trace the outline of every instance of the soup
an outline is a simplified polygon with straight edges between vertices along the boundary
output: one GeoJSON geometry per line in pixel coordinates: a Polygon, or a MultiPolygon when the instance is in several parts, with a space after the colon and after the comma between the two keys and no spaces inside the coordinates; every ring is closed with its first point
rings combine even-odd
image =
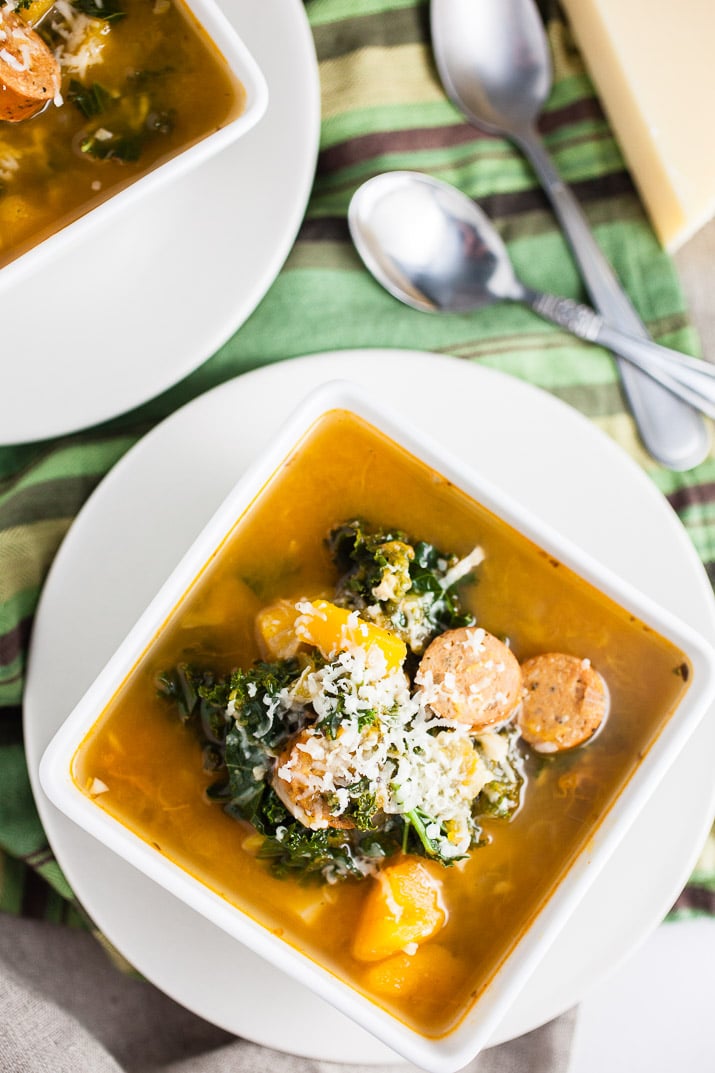
{"type": "MultiPolygon", "coordinates": [[[[73,758],[74,781],[102,808],[206,885],[421,1034],[439,1038],[453,1029],[478,997],[625,786],[687,687],[689,668],[680,651],[366,422],[342,410],[320,418],[242,516],[113,698],[73,758]],[[403,660],[399,630],[373,634],[382,650],[383,678],[404,667],[425,698],[429,685],[424,662],[433,645],[454,635],[480,648],[492,637],[522,666],[546,653],[560,653],[598,671],[610,694],[610,710],[600,729],[579,747],[544,753],[526,742],[503,682],[497,691],[506,708],[465,736],[474,735],[479,761],[498,737],[503,747],[491,783],[503,787],[487,807],[482,799],[470,829],[435,821],[415,806],[401,814],[387,793],[380,805],[391,821],[377,833],[403,831],[403,842],[373,851],[376,860],[361,879],[347,866],[300,875],[278,836],[266,850],[266,834],[206,793],[217,782],[217,771],[204,771],[206,742],[166,684],[177,667],[209,674],[211,687],[236,669],[249,697],[254,665],[280,632],[266,626],[266,610],[291,604],[300,615],[291,628],[301,643],[325,648],[309,674],[325,674],[336,654],[320,632],[340,622],[337,660],[344,663],[352,629],[384,630],[375,607],[356,613],[345,595],[356,589],[335,557],[340,533],[364,526],[389,538],[373,541],[393,564],[408,533],[418,558],[454,599],[435,616],[414,660],[403,660]],[[406,905],[400,927],[385,930],[385,903],[406,905]],[[441,549],[433,558],[423,548],[441,549]]],[[[341,805],[336,791],[323,827],[314,796],[300,799],[314,825],[304,842],[358,838],[357,794],[349,787],[341,805]]],[[[433,743],[446,731],[449,744],[465,741],[464,726],[441,713],[426,729],[433,743]]],[[[308,744],[299,735],[324,733],[332,714],[314,701],[318,720],[290,737],[291,746],[308,744]]],[[[271,779],[290,783],[296,763],[280,744],[271,779]]],[[[411,728],[435,699],[410,712],[411,728]]],[[[459,751],[451,768],[467,780],[459,751]]],[[[507,656],[485,661],[507,669],[507,656]]]]}
{"type": "Polygon", "coordinates": [[[51,6],[43,0],[34,0],[28,5],[18,4],[18,14],[36,21],[34,28],[57,58],[61,80],[59,94],[39,113],[16,123],[0,119],[0,265],[6,264],[178,153],[227,124],[243,110],[244,93],[219,52],[180,0],[59,0],[51,6]]]}

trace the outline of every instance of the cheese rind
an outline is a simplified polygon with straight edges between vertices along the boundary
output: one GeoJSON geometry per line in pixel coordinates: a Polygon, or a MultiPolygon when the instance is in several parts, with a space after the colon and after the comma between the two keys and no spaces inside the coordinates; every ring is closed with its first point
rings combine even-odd
{"type": "Polygon", "coordinates": [[[715,214],[715,156],[708,128],[715,99],[715,67],[711,52],[715,37],[715,3],[711,0],[683,0],[679,3],[647,0],[562,0],[574,34],[635,183],[661,243],[673,252],[715,214]]]}

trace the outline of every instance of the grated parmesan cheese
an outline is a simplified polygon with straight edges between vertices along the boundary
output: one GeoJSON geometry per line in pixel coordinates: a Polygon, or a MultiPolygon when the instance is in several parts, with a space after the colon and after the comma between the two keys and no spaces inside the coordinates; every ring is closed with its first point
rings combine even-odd
{"type": "Polygon", "coordinates": [[[61,68],[64,72],[76,75],[81,79],[85,79],[88,68],[102,62],[102,54],[110,29],[109,24],[102,20],[92,18],[79,12],[66,0],[56,0],[53,10],[56,16],[54,28],[63,41],[57,48],[55,53],[61,68]]]}
{"type": "Polygon", "coordinates": [[[375,658],[376,650],[355,647],[323,666],[303,674],[296,684],[286,689],[280,703],[288,709],[308,698],[319,724],[304,730],[286,759],[278,766],[277,775],[283,784],[281,796],[303,822],[316,829],[329,826],[329,816],[338,817],[348,809],[352,799],[348,789],[360,782],[375,799],[376,807],[387,814],[405,815],[416,810],[430,817],[426,836],[439,842],[441,852],[448,857],[461,856],[470,846],[473,830],[471,815],[472,802],[494,775],[475,748],[467,725],[438,718],[429,706],[429,691],[422,687],[412,694],[403,670],[387,673],[384,660],[375,658]],[[333,739],[320,730],[320,723],[339,715],[339,729],[333,739]],[[325,813],[325,802],[330,801],[330,813],[325,813]]]}
{"type": "Polygon", "coordinates": [[[26,71],[28,68],[28,64],[22,62],[14,55],[3,47],[0,51],[0,59],[10,67],[17,71],[26,71]]]}
{"type": "MultiPolygon", "coordinates": [[[[266,767],[253,770],[254,780],[267,779],[292,816],[310,830],[344,830],[346,856],[337,855],[320,869],[329,884],[349,874],[379,875],[383,846],[360,836],[374,822],[392,838],[401,827],[393,821],[401,816],[428,853],[444,861],[460,861],[475,843],[480,831],[473,806],[481,793],[488,811],[501,815],[517,806],[521,776],[512,765],[511,740],[503,730],[475,735],[469,722],[443,717],[435,701],[446,692],[467,688],[460,675],[447,671],[438,683],[429,669],[410,679],[402,666],[388,660],[382,647],[373,641],[376,625],[407,642],[416,654],[436,635],[434,602],[485,558],[479,546],[458,562],[442,560],[442,591],[410,593],[403,585],[401,557],[370,592],[378,602],[370,605],[330,605],[323,601],[297,600],[291,626],[297,638],[308,643],[316,655],[301,654],[301,672],[279,691],[262,691],[261,735],[279,744],[266,749],[266,767]],[[340,629],[323,630],[322,623],[337,624],[340,629]],[[315,638],[325,633],[329,640],[317,645],[315,638]]],[[[447,644],[463,646],[475,660],[484,654],[486,633],[481,627],[461,629],[458,640],[445,638],[447,644]]],[[[496,673],[505,669],[496,659],[485,660],[485,684],[471,689],[494,690],[496,673]]],[[[230,698],[225,713],[240,735],[245,735],[235,695],[230,698]]],[[[275,830],[278,843],[285,837],[285,828],[275,830]]],[[[248,685],[247,696],[256,697],[256,685],[248,685]]]]}
{"type": "Polygon", "coordinates": [[[481,547],[477,545],[469,554],[459,561],[449,570],[444,575],[440,583],[445,590],[450,588],[483,562],[485,557],[485,553],[481,547]]]}

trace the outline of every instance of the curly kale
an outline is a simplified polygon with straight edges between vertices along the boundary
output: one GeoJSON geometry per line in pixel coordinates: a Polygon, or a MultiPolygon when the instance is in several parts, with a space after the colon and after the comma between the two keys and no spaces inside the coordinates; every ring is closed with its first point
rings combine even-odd
{"type": "Polygon", "coordinates": [[[411,544],[406,534],[399,530],[372,530],[358,519],[332,529],[328,539],[328,546],[340,575],[335,599],[337,603],[360,611],[361,615],[397,633],[418,656],[433,638],[446,630],[475,624],[474,616],[462,610],[456,587],[465,577],[452,584],[446,582],[448,572],[458,561],[455,555],[447,555],[424,541],[411,544]]]}
{"type": "Polygon", "coordinates": [[[223,802],[225,810],[235,817],[248,820],[259,830],[273,826],[285,817],[284,808],[278,820],[262,813],[269,805],[267,800],[270,790],[266,780],[269,758],[277,753],[296,729],[294,722],[281,710],[280,693],[300,675],[299,663],[293,660],[273,663],[259,662],[246,671],[240,669],[227,676],[221,677],[208,670],[199,670],[182,663],[159,676],[158,682],[159,692],[175,703],[182,721],[192,725],[204,742],[205,767],[223,776],[207,790],[208,796],[223,802]]]}
{"type": "Polygon", "coordinates": [[[226,713],[230,690],[229,680],[216,675],[211,670],[201,669],[183,663],[159,675],[157,683],[159,693],[174,703],[183,722],[197,728],[207,743],[220,746],[224,743],[229,723],[226,713]]]}
{"type": "Polygon", "coordinates": [[[393,819],[377,828],[374,821],[377,806],[364,781],[349,788],[351,800],[345,814],[356,824],[351,830],[310,830],[292,816],[269,783],[270,765],[302,724],[300,718],[282,703],[282,692],[295,682],[302,670],[297,660],[257,663],[248,670],[238,670],[224,677],[183,663],[161,674],[157,681],[159,693],[170,701],[184,724],[191,726],[204,745],[204,767],[219,777],[207,790],[207,796],[221,805],[230,817],[249,822],[264,838],[258,857],[269,862],[274,875],[340,879],[364,874],[360,860],[391,855],[401,847],[402,820],[393,819]]]}
{"type": "MultiPolygon", "coordinates": [[[[463,859],[465,855],[449,856],[445,855],[444,848],[447,832],[442,824],[438,824],[420,808],[415,808],[405,814],[405,829],[403,845],[404,851],[423,855],[447,865],[451,865],[463,859]],[[434,837],[430,832],[436,825],[439,829],[438,837],[434,837]]],[[[472,844],[476,844],[481,832],[478,826],[474,823],[472,834],[472,844]]]]}
{"type": "MultiPolygon", "coordinates": [[[[367,702],[360,708],[338,672],[317,652],[277,662],[257,662],[249,669],[222,675],[182,663],[159,676],[158,689],[173,705],[180,719],[196,732],[204,746],[204,768],[217,776],[206,794],[235,819],[248,822],[263,837],[258,855],[276,875],[335,880],[366,875],[375,861],[401,851],[422,855],[449,865],[461,858],[450,841],[449,827],[417,806],[405,814],[381,812],[375,782],[364,776],[325,792],[320,806],[342,818],[342,825],[313,830],[295,818],[272,785],[273,774],[291,742],[307,725],[334,743],[346,718],[356,723],[359,732],[388,718],[390,711],[376,710],[367,702]],[[318,715],[303,696],[307,688],[299,680],[310,671],[320,673],[325,665],[331,672],[318,715]]],[[[425,542],[413,543],[399,530],[373,530],[356,520],[334,528],[327,540],[340,576],[334,601],[403,636],[411,648],[413,661],[435,635],[475,621],[461,607],[457,587],[475,556],[461,562],[425,542]]],[[[507,732],[507,741],[495,756],[480,750],[493,776],[475,800],[466,828],[472,846],[481,843],[481,816],[509,817],[519,806],[523,781],[514,737],[507,732]]]]}
{"type": "Polygon", "coordinates": [[[116,2],[116,0],[71,0],[71,5],[75,10],[92,18],[108,21],[115,21],[125,17],[125,13],[116,2]]]}
{"type": "MultiPolygon", "coordinates": [[[[507,742],[506,754],[502,760],[495,760],[485,756],[481,749],[482,758],[494,776],[484,787],[475,801],[473,811],[476,816],[482,817],[509,818],[517,812],[521,804],[524,782],[523,761],[517,745],[519,734],[515,726],[509,726],[498,732],[507,742]]],[[[480,744],[477,738],[477,749],[480,744]]]]}
{"type": "Polygon", "coordinates": [[[280,877],[291,875],[304,879],[314,878],[336,880],[352,877],[361,878],[365,876],[365,860],[380,860],[393,855],[401,848],[400,835],[402,824],[394,821],[379,830],[367,832],[329,828],[311,830],[294,820],[265,839],[259,852],[259,858],[270,861],[273,873],[280,877]]]}
{"type": "MultiPolygon", "coordinates": [[[[366,604],[374,602],[373,589],[379,586],[387,571],[395,571],[404,577],[405,565],[409,576],[408,547],[407,536],[399,530],[370,532],[361,521],[356,520],[336,527],[329,533],[328,544],[333,559],[341,575],[338,585],[338,595],[351,595],[366,604]]],[[[408,575],[405,589],[409,587],[408,575]]]]}
{"type": "Polygon", "coordinates": [[[428,594],[431,598],[427,603],[427,616],[431,624],[434,637],[446,630],[475,625],[475,616],[462,610],[456,589],[458,584],[466,580],[469,575],[463,576],[453,585],[445,587],[443,583],[446,571],[457,562],[454,556],[446,557],[432,545],[424,542],[419,542],[414,546],[415,556],[410,568],[412,583],[411,593],[422,596],[428,594]]]}

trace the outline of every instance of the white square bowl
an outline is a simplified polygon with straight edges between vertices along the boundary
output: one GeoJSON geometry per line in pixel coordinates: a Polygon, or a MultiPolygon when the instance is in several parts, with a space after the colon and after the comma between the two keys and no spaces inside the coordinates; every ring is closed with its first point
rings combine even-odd
{"type": "Polygon", "coordinates": [[[389,411],[375,405],[363,391],[346,382],[334,381],[314,391],[300,406],[271,446],[237,484],[51,742],[41,761],[40,780],[47,795],[60,810],[104,844],[219,927],[311,989],[413,1063],[435,1073],[452,1073],[463,1066],[487,1045],[505,1012],[715,697],[715,653],[697,633],[602,566],[426,436],[389,411]],[[421,1035],[229,903],[110,816],[75,785],[71,772],[72,757],[106,706],[238,520],[260,500],[260,493],[310,428],[324,413],[344,409],[362,418],[555,559],[677,647],[691,664],[687,690],[633,773],[622,785],[614,805],[592,824],[585,845],[455,1029],[438,1038],[421,1035]]]}
{"type": "Polygon", "coordinates": [[[222,57],[230,74],[241,83],[245,94],[242,110],[225,124],[151,169],[100,203],[69,222],[0,268],[0,291],[32,274],[70,245],[80,241],[88,242],[96,231],[101,233],[107,221],[206,161],[251,130],[262,117],[268,105],[268,88],[263,74],[238,33],[214,0],[181,0],[189,15],[198,23],[222,57]]]}

